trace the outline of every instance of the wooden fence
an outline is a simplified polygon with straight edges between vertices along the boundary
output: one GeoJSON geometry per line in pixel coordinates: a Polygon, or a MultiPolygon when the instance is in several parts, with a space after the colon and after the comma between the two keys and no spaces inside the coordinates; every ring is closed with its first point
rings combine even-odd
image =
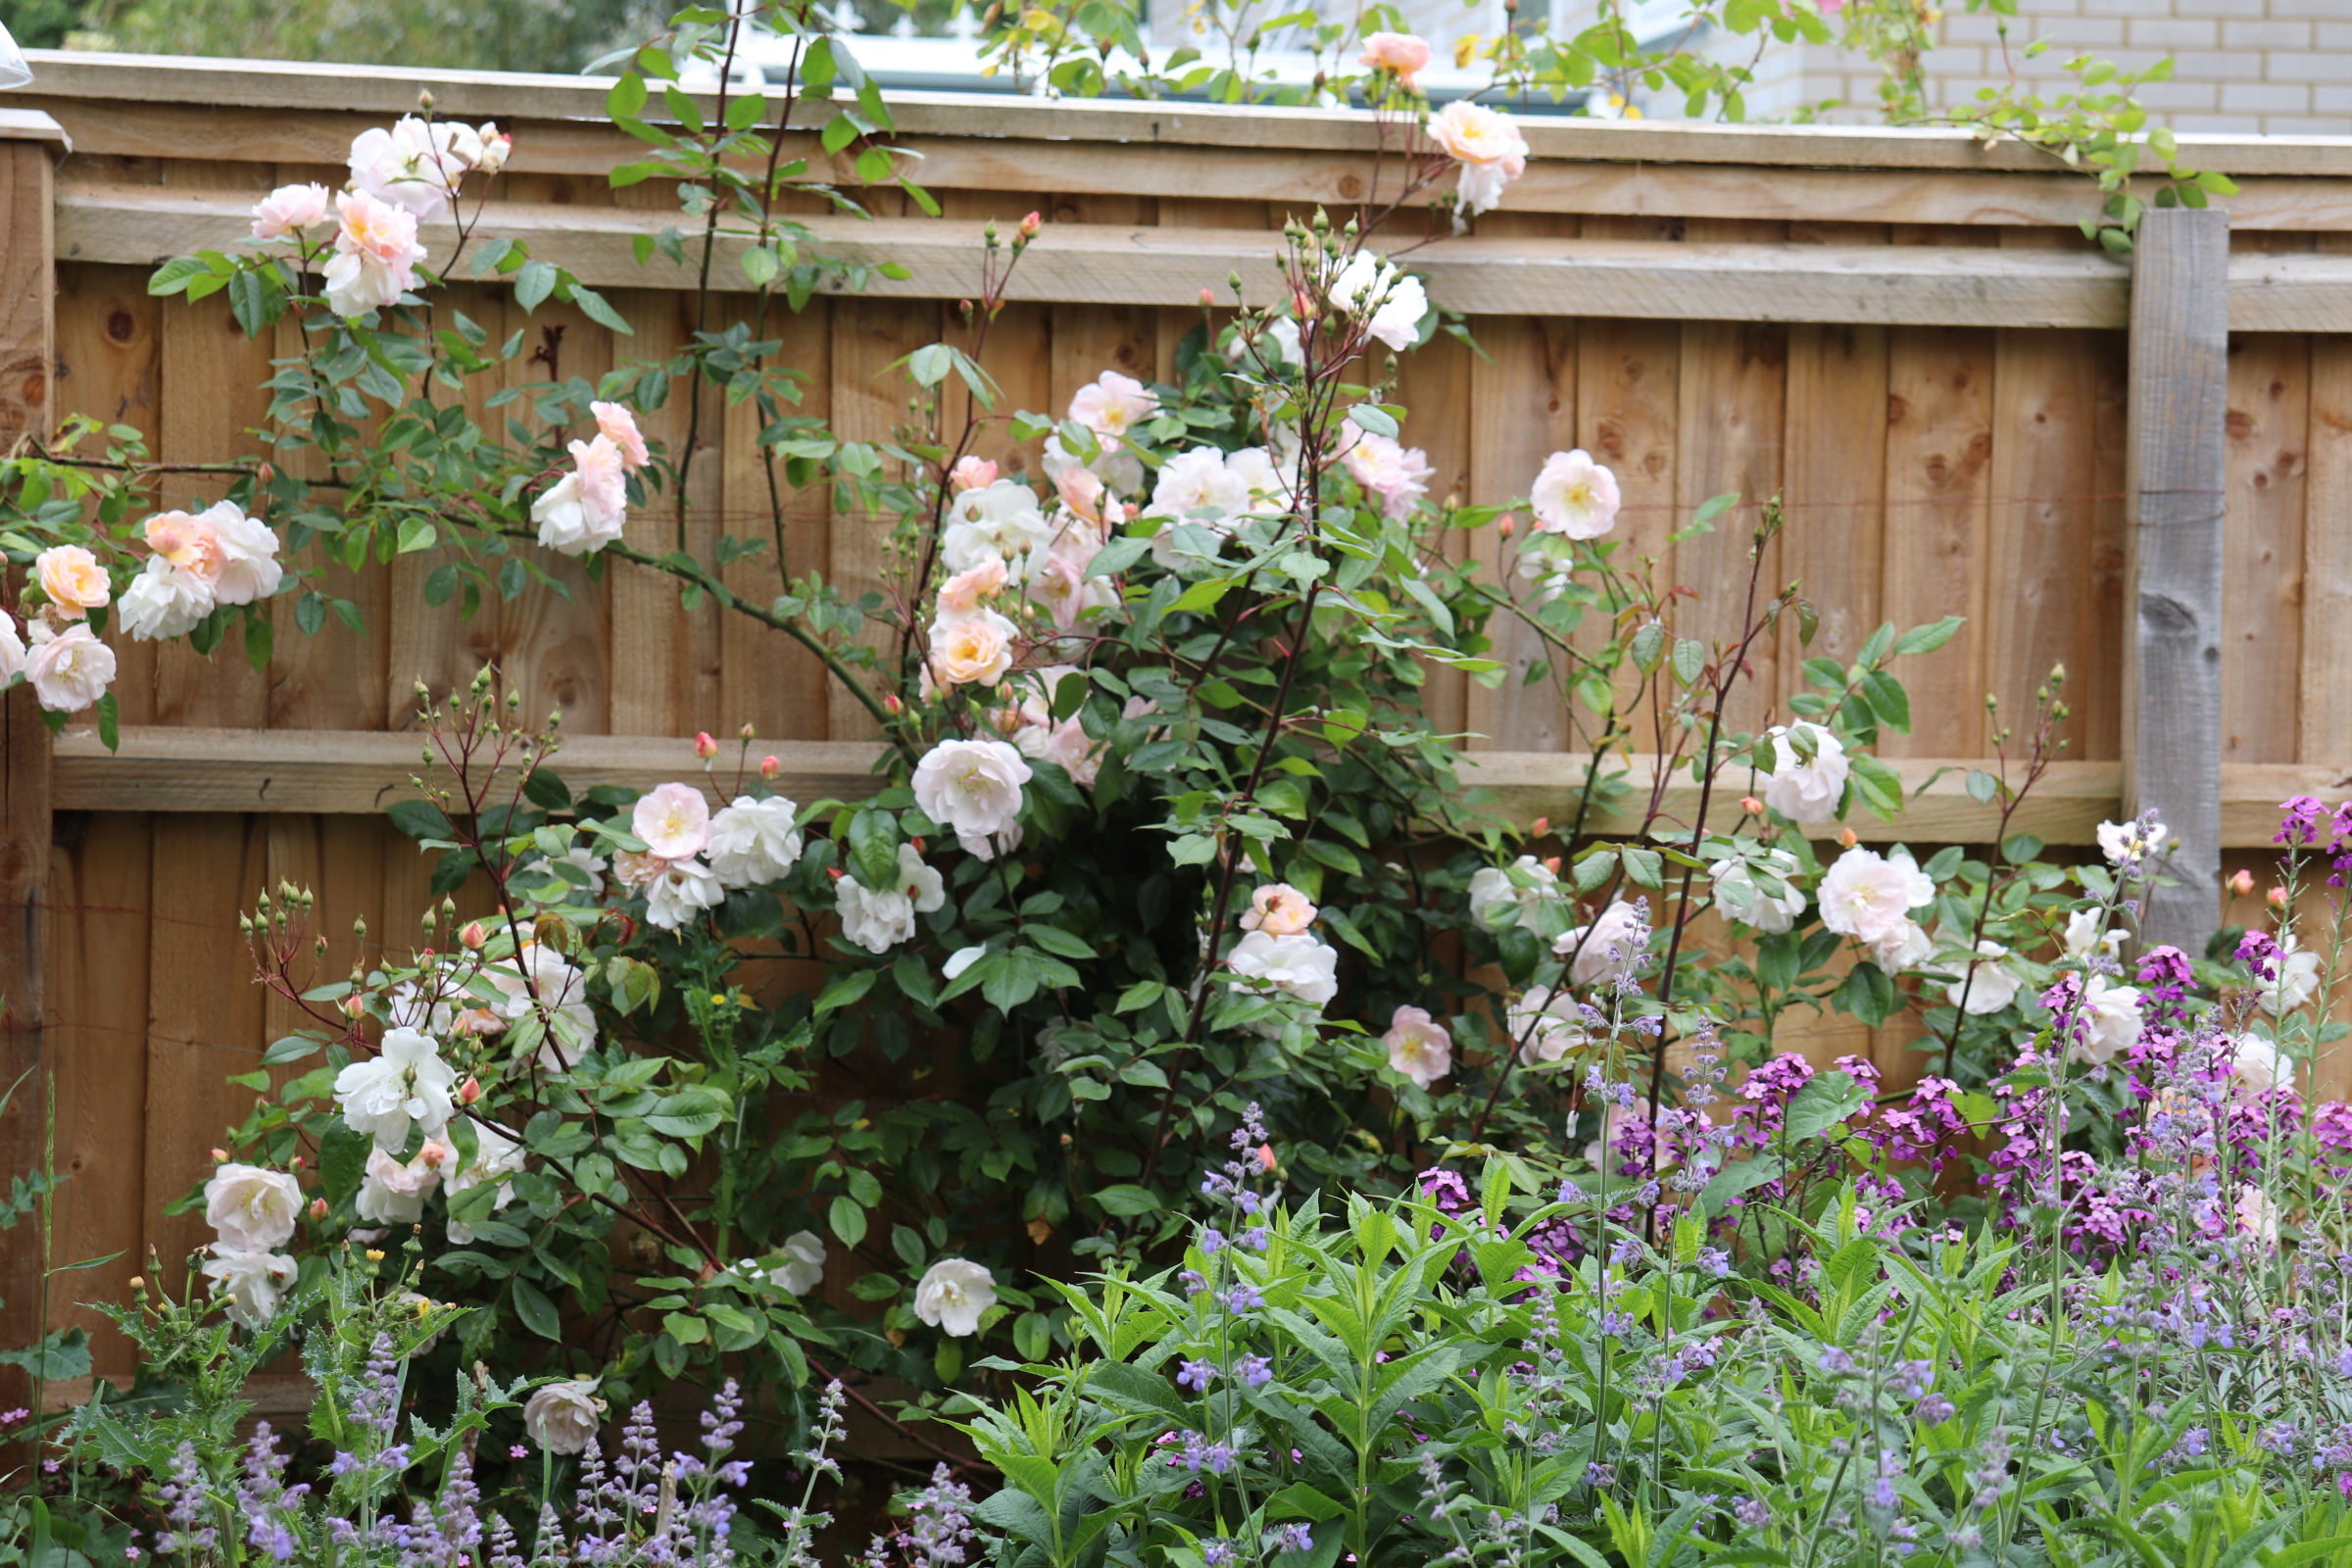
{"type": "MultiPolygon", "coordinates": [[[[2209,928],[2218,872],[2267,840],[2283,794],[2338,788],[2352,763],[2343,691],[2352,632],[2352,141],[2183,137],[2184,157],[2240,179],[2229,212],[2151,219],[2139,277],[2074,230],[2097,204],[2090,183],[2028,150],[1944,132],[1528,122],[1535,158],[1496,215],[1415,255],[1438,300],[1471,314],[1483,356],[1445,339],[1413,358],[1401,392],[1441,495],[1523,492],[1548,451],[1581,444],[1617,469],[1628,495],[1623,532],[1697,593],[1694,614],[1718,627],[1736,615],[1747,532],[1738,521],[1678,545],[1665,536],[1708,496],[1787,494],[1789,524],[1766,576],[1802,582],[1825,612],[1817,651],[1848,655],[1879,621],[1969,616],[1949,649],[1905,670],[1918,726],[1886,747],[1915,781],[1988,754],[1987,691],[2017,717],[2054,663],[2068,667],[2072,748],[2025,825],[2062,845],[2146,800],[2187,833],[2194,883],[2167,929],[2209,928]]],[[[568,604],[541,593],[460,621],[405,564],[356,585],[368,632],[301,636],[286,606],[270,667],[124,645],[120,756],[76,729],[49,749],[23,692],[6,707],[0,889],[7,896],[5,1078],[45,1059],[58,1070],[61,1258],[187,1249],[201,1228],[159,1211],[190,1187],[250,1093],[224,1086],[286,1022],[249,981],[234,923],[260,887],[284,879],[317,888],[339,970],[354,916],[399,944],[423,904],[423,862],[375,813],[412,769],[412,683],[447,687],[494,660],[533,712],[563,708],[571,779],[659,780],[692,765],[683,736],[754,723],[802,796],[863,790],[873,734],[855,703],[784,640],[680,602],[669,582],[621,564],[568,604]]],[[[631,240],[675,220],[668,191],[604,180],[637,145],[601,122],[602,85],[580,80],[39,54],[0,124],[0,437],[80,411],[143,428],[167,462],[249,455],[276,342],[247,342],[220,297],[194,307],[145,293],[154,262],[241,235],[254,195],[290,179],[339,181],[350,137],[434,93],[439,114],[510,127],[516,143],[487,225],[571,267],[637,325],[632,340],[467,283],[453,292],[495,339],[524,328],[565,376],[666,354],[690,333],[686,272],[634,262],[631,240]]],[[[1011,406],[1056,410],[1103,368],[1165,376],[1200,291],[1236,271],[1262,298],[1284,216],[1370,195],[1377,160],[1369,122],[1333,113],[909,96],[896,112],[943,220],[881,198],[874,222],[809,213],[830,249],[911,264],[911,279],[816,300],[778,329],[810,381],[804,409],[855,437],[884,438],[904,410],[887,365],[943,333],[943,304],[973,289],[979,220],[1047,217],[987,357],[1011,406]]],[[[1577,782],[1552,690],[1436,679],[1439,719],[1477,734],[1478,780],[1528,816],[1552,809],[1577,782]]],[[[700,539],[765,507],[750,417],[708,419],[688,474],[700,539]]],[[[795,500],[786,553],[855,591],[877,580],[879,541],[833,520],[819,492],[795,500]]],[[[1881,838],[1981,842],[1990,821],[1949,773],[1881,838]]],[[[28,1166],[38,1125],[23,1103],[0,1125],[0,1174],[28,1166]]],[[[32,1258],[14,1231],[0,1287],[21,1321],[32,1258]]],[[[116,1297],[130,1260],[61,1288],[57,1300],[116,1297]]],[[[1789,638],[1767,657],[1785,679],[1799,657],[1789,638]]],[[[681,399],[653,427],[683,442],[681,399]]],[[[175,477],[172,500],[207,500],[202,483],[175,477]]]]}

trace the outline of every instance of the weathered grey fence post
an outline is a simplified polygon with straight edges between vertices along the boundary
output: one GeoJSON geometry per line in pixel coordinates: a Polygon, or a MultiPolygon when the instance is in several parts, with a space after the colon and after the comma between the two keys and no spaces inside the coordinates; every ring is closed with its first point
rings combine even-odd
{"type": "Polygon", "coordinates": [[[2200,955],[2219,923],[2222,595],[2223,591],[2227,394],[2229,220],[2223,211],[2176,209],[2146,213],[2136,237],[2130,327],[2128,552],[2124,751],[2126,810],[2154,809],[2176,838],[2169,872],[2178,885],[2157,890],[2142,917],[2144,939],[2200,955]]]}
{"type": "MultiPolygon", "coordinates": [[[[50,739],[29,687],[22,686],[0,698],[0,1093],[23,1080],[0,1123],[0,1184],[38,1166],[46,1086],[41,1082],[43,999],[40,904],[47,871],[50,835],[50,739]]],[[[56,122],[44,114],[0,109],[0,455],[25,434],[48,434],[55,371],[52,154],[65,140],[56,122]]],[[[39,1251],[31,1226],[23,1223],[0,1247],[0,1348],[17,1348],[31,1341],[41,1281],[39,1251]]]]}

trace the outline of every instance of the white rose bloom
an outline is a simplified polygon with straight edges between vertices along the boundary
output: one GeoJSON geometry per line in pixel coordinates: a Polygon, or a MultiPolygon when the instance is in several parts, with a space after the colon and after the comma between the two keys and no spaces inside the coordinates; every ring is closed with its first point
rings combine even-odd
{"type": "Polygon", "coordinates": [[[1737,858],[1719,861],[1710,869],[1716,903],[1725,915],[1765,935],[1788,932],[1807,905],[1806,894],[1793,881],[1802,869],[1795,857],[1785,850],[1773,849],[1764,852],[1768,869],[1783,881],[1783,893],[1767,896],[1751,874],[1747,861],[1737,858]]]}
{"type": "Polygon", "coordinates": [[[199,520],[211,525],[220,551],[221,564],[212,595],[219,604],[233,606],[256,602],[274,593],[282,581],[283,569],[275,558],[280,542],[267,524],[244,514],[233,502],[221,501],[199,514],[199,520]]]}
{"type": "Polygon", "coordinates": [[[413,1224],[422,1218],[424,1199],[438,1183],[450,1152],[444,1145],[430,1142],[406,1163],[398,1160],[380,1147],[371,1151],[354,1206],[359,1218],[379,1224],[413,1224]]]}
{"type": "Polygon", "coordinates": [[[1506,1009],[1505,1025],[1523,1066],[1557,1061],[1587,1043],[1588,1035],[1583,1010],[1572,993],[1542,987],[1531,988],[1506,1009]]]}
{"type": "Polygon", "coordinates": [[[778,1288],[795,1297],[806,1296],[821,1283],[826,1255],[825,1243],[813,1233],[803,1229],[788,1237],[780,1250],[785,1261],[770,1271],[767,1278],[778,1288]]]}
{"type": "Polygon", "coordinates": [[[2114,985],[2104,976],[2093,976],[2086,985],[2079,1017],[2083,1038],[2070,1045],[2070,1052],[2078,1059],[2092,1065],[2105,1064],[2137,1041],[2142,1025],[2139,992],[2135,988],[2114,985]]]}
{"type": "Polygon", "coordinates": [[[181,637],[194,629],[215,608],[215,595],[202,578],[179,568],[160,555],[150,557],[144,571],[132,579],[117,603],[120,621],[135,642],[181,637]]]}
{"type": "Polygon", "coordinates": [[[1041,512],[1036,493],[1020,480],[1006,478],[957,493],[949,502],[941,544],[941,562],[950,575],[958,575],[994,561],[1005,563],[1013,576],[1025,580],[1032,570],[1031,558],[1045,554],[1059,530],[1041,512]]]}
{"type": "Polygon", "coordinates": [[[302,1193],[295,1179],[288,1174],[241,1163],[224,1163],[205,1183],[206,1217],[224,1247],[236,1250],[268,1252],[283,1245],[292,1237],[303,1206],[302,1193]]]}
{"type": "Polygon", "coordinates": [[[1147,517],[1199,520],[1214,526],[1250,510],[1252,486],[1247,477],[1232,470],[1218,448],[1196,447],[1170,458],[1159,469],[1151,504],[1142,513],[1147,517]]]}
{"type": "Polygon", "coordinates": [[[700,857],[667,862],[647,890],[647,918],[651,923],[668,930],[678,929],[697,917],[700,912],[724,903],[726,889],[700,857]]]}
{"type": "Polygon", "coordinates": [[[200,1272],[214,1282],[213,1295],[226,1297],[230,1320],[250,1331],[260,1329],[276,1313],[286,1292],[299,1274],[295,1258],[262,1250],[215,1246],[200,1272]]]}
{"type": "Polygon", "coordinates": [[[525,903],[540,908],[574,904],[598,904],[603,897],[609,865],[587,843],[574,843],[564,855],[545,858],[537,875],[543,873],[546,885],[533,887],[525,893],[525,903]],[[586,874],[585,887],[555,871],[557,863],[570,864],[586,874]]]}
{"type": "Polygon", "coordinates": [[[485,967],[482,977],[505,998],[495,1010],[506,1022],[517,1021],[537,1010],[545,1014],[549,1026],[538,1054],[542,1065],[552,1071],[567,1070],[599,1039],[598,1025],[590,1003],[587,974],[551,947],[532,940],[524,941],[517,956],[500,959],[485,967]],[[560,1038],[553,1024],[560,1017],[576,1035],[576,1043],[560,1038]]]}
{"type": "Polygon", "coordinates": [[[2290,932],[2281,943],[2281,955],[2276,965],[2275,979],[2267,982],[2258,981],[2260,1005],[2274,1017],[2301,1008],[2318,992],[2321,957],[2316,952],[2301,951],[2295,937],[2290,932]]]}
{"type": "Polygon", "coordinates": [[[1429,308],[1421,281],[1402,274],[1384,258],[1370,251],[1357,250],[1332,280],[1329,293],[1334,307],[1348,315],[1362,318],[1369,312],[1365,324],[1369,334],[1399,353],[1417,341],[1420,320],[1429,308]]]}
{"type": "Polygon", "coordinates": [[[1763,798],[1767,806],[1801,826],[1827,822],[1834,816],[1851,770],[1840,740],[1828,728],[1805,721],[1793,726],[1777,726],[1768,733],[1773,745],[1774,764],[1765,784],[1763,798]],[[1810,760],[1802,759],[1789,737],[1791,729],[1804,732],[1816,750],[1810,760]]]}
{"type": "Polygon", "coordinates": [[[1503,868],[1486,867],[1473,874],[1467,893],[1472,920],[1490,930],[1516,922],[1541,936],[1538,914],[1543,906],[1559,898],[1557,875],[1533,856],[1521,856],[1511,869],[1533,885],[1519,886],[1503,868]]]}
{"type": "Polygon", "coordinates": [[[1965,958],[1945,965],[1960,972],[1961,977],[1947,984],[1946,994],[1955,1008],[1964,1005],[1967,1014],[1978,1015],[1998,1011],[2012,1003],[2022,985],[2019,975],[2003,961],[2011,956],[2010,951],[1999,943],[1986,938],[1977,943],[1976,954],[1980,960],[1971,972],[1965,958]]]}
{"type": "MultiPolygon", "coordinates": [[[[502,1211],[514,1199],[512,1178],[524,1170],[525,1151],[521,1145],[487,1123],[476,1121],[473,1125],[478,1145],[475,1159],[445,1178],[444,1193],[449,1199],[477,1185],[494,1182],[498,1185],[492,1207],[502,1211]]],[[[447,1226],[448,1239],[456,1246],[468,1246],[473,1240],[472,1225],[451,1219],[447,1226]]]]}
{"type": "Polygon", "coordinates": [[[1908,921],[1908,909],[1933,900],[1934,890],[1907,856],[1885,857],[1858,847],[1845,851],[1823,878],[1818,895],[1823,923],[1829,930],[1875,945],[1908,921]]]}
{"type": "Polygon", "coordinates": [[[535,1391],[524,1404],[523,1421],[527,1434],[534,1444],[551,1454],[566,1455],[579,1454],[597,1435],[605,1405],[596,1396],[599,1384],[594,1380],[573,1380],[545,1385],[535,1391]]]}
{"type": "Polygon", "coordinates": [[[953,828],[964,850],[985,860],[1018,844],[1018,814],[1023,803],[1022,788],[1033,772],[1016,748],[1000,740],[951,740],[942,741],[917,764],[912,783],[917,805],[931,819],[953,828]]]}
{"type": "Polygon", "coordinates": [[[454,1108],[455,1070],[440,1058],[435,1041],[412,1028],[388,1028],[375,1057],[351,1063],[339,1073],[333,1085],[337,1105],[353,1130],[372,1136],[380,1148],[393,1151],[406,1143],[413,1125],[421,1126],[427,1136],[440,1134],[454,1108]]]}
{"type": "Polygon", "coordinates": [[[711,817],[709,856],[712,872],[728,887],[752,887],[775,881],[787,874],[802,855],[803,838],[796,824],[797,804],[782,796],[761,800],[743,795],[711,817]]]}
{"type": "Polygon", "coordinates": [[[2294,1064],[2271,1039],[2250,1032],[2226,1038],[2230,1054],[2229,1069],[2235,1088],[2241,1096],[2249,1097],[2273,1090],[2292,1087],[2294,1064]]]}
{"type": "Polygon", "coordinates": [[[977,1332],[982,1314],[996,1302],[993,1276],[986,1267],[958,1258],[948,1258],[933,1264],[917,1286],[914,1306],[917,1317],[924,1323],[940,1328],[951,1337],[967,1337],[977,1332]]]}
{"type": "Polygon", "coordinates": [[[1646,956],[1647,919],[1632,906],[1620,901],[1611,903],[1591,926],[1574,928],[1553,943],[1553,953],[1563,958],[1575,954],[1570,976],[1575,984],[1589,987],[1604,978],[1620,978],[1638,972],[1646,956]]]}
{"type": "Polygon", "coordinates": [[[2169,831],[2161,822],[2148,824],[2144,829],[2136,819],[2123,823],[2101,822],[2096,831],[2097,840],[2106,858],[2112,863],[2121,864],[2127,861],[2146,862],[2160,856],[2169,837],[2169,831]]]}
{"type": "Polygon", "coordinates": [[[115,677],[117,669],[115,653],[96,637],[86,622],[76,621],[64,631],[52,633],[45,620],[34,625],[33,640],[24,667],[41,707],[52,711],[77,712],[97,703],[115,677]]]}
{"type": "Polygon", "coordinates": [[[26,661],[25,646],[17,630],[13,616],[0,611],[0,688],[4,688],[24,671],[26,661]]]}
{"type": "Polygon", "coordinates": [[[2070,913],[2062,941],[2068,955],[2080,957],[2087,956],[2097,947],[2112,955],[2119,951],[2126,933],[2120,928],[2101,929],[2106,911],[2096,908],[2078,908],[2070,913]]]}
{"type": "Polygon", "coordinates": [[[2259,1185],[2241,1184],[2233,1210],[2240,1232],[2267,1244],[2276,1244],[2278,1240],[2278,1218],[2277,1204],[2259,1185]]]}
{"type": "Polygon", "coordinates": [[[1311,935],[1274,936],[1260,930],[1247,933],[1227,956],[1227,966],[1246,981],[1259,982],[1256,988],[1236,982],[1231,988],[1237,991],[1270,988],[1319,1007],[1336,998],[1337,952],[1311,935]]]}
{"type": "Polygon", "coordinates": [[[914,914],[939,909],[945,902],[943,874],[926,864],[910,843],[898,846],[898,880],[893,887],[882,890],[867,889],[851,873],[835,883],[837,909],[845,938],[878,955],[915,935],[914,914]]]}
{"type": "Polygon", "coordinates": [[[478,151],[478,134],[453,122],[428,122],[409,115],[389,128],[371,127],[354,138],[348,162],[353,186],[380,200],[398,205],[426,222],[448,216],[450,194],[471,165],[457,146],[462,134],[478,151]]]}
{"type": "Polygon", "coordinates": [[[1391,1068],[1426,1090],[1450,1073],[1451,1044],[1449,1032],[1421,1007],[1399,1006],[1394,1011],[1391,1029],[1383,1036],[1391,1068]]]}
{"type": "Polygon", "coordinates": [[[1871,945],[1873,961],[1889,976],[1918,966],[1934,955],[1934,941],[1922,926],[1906,917],[1871,945]]]}

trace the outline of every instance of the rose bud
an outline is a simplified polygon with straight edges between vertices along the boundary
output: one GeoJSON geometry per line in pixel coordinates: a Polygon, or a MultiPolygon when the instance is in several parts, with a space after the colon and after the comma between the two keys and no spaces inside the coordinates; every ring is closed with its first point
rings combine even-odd
{"type": "Polygon", "coordinates": [[[1210,289],[1202,288],[1200,293],[1199,302],[1202,308],[1211,308],[1214,304],[1214,295],[1210,289]]]}
{"type": "Polygon", "coordinates": [[[1262,1170],[1271,1172],[1276,1168],[1277,1162],[1274,1152],[1269,1145],[1261,1145],[1256,1152],[1256,1159],[1262,1170]]]}
{"type": "Polygon", "coordinates": [[[460,941],[467,950],[477,950],[483,947],[488,939],[488,931],[480,920],[474,920],[463,927],[460,933],[460,941]]]}
{"type": "Polygon", "coordinates": [[[209,1151],[211,1159],[217,1164],[223,1164],[227,1162],[229,1157],[224,1150],[218,1148],[214,1148],[209,1151]]]}
{"type": "Polygon", "coordinates": [[[1532,836],[1541,837],[1548,832],[1550,824],[1547,816],[1538,816],[1531,825],[1532,836]]]}
{"type": "Polygon", "coordinates": [[[358,1018],[364,1009],[364,999],[356,993],[343,999],[339,1004],[340,1008],[347,1016],[358,1018]]]}
{"type": "Polygon", "coordinates": [[[454,1152],[449,1146],[438,1141],[426,1141],[419,1151],[418,1156],[428,1168],[437,1169],[452,1158],[454,1152]]]}
{"type": "Polygon", "coordinates": [[[2249,896],[2253,892],[2254,881],[2251,871],[2241,868],[2230,877],[2228,884],[2233,895],[2241,897],[2249,896]]]}
{"type": "Polygon", "coordinates": [[[1042,218],[1038,212],[1032,210],[1021,221],[1018,231],[1024,240],[1034,238],[1042,226],[1042,218]]]}
{"type": "Polygon", "coordinates": [[[754,727],[750,722],[746,722],[741,728],[738,737],[747,744],[757,738],[754,727]]]}
{"type": "Polygon", "coordinates": [[[303,1155],[297,1154],[292,1156],[289,1163],[290,1169],[299,1170],[304,1167],[305,1161],[303,1155]]]}
{"type": "Polygon", "coordinates": [[[1759,817],[1764,814],[1766,808],[1763,802],[1752,796],[1743,796],[1739,804],[1743,814],[1759,817]]]}
{"type": "Polygon", "coordinates": [[[843,879],[846,873],[843,868],[836,866],[827,868],[827,873],[830,878],[837,882],[843,879]]]}
{"type": "Polygon", "coordinates": [[[460,1088],[456,1098],[461,1104],[470,1105],[480,1101],[483,1091],[477,1077],[469,1076],[460,1088]]]}
{"type": "Polygon", "coordinates": [[[886,710],[895,715],[904,710],[904,706],[900,698],[894,694],[886,694],[883,700],[886,710]]]}
{"type": "Polygon", "coordinates": [[[2267,892],[2267,902],[2273,908],[2283,908],[2287,902],[2287,891],[2283,886],[2274,885],[2267,892]]]}
{"type": "Polygon", "coordinates": [[[1515,514],[1506,513],[1497,521],[1498,533],[1503,537],[1510,537],[1515,533],[1516,525],[1515,514]]]}
{"type": "Polygon", "coordinates": [[[772,781],[781,775],[781,765],[779,760],[771,755],[763,759],[760,767],[760,773],[763,780],[772,781]]]}
{"type": "Polygon", "coordinates": [[[328,1204],[323,1198],[315,1198],[309,1207],[309,1212],[312,1219],[316,1221],[320,1221],[326,1218],[329,1212],[328,1204]]]}
{"type": "Polygon", "coordinates": [[[921,836],[915,836],[910,842],[918,855],[926,853],[925,842],[921,836]]]}
{"type": "Polygon", "coordinates": [[[716,756],[718,749],[717,742],[707,732],[698,732],[694,740],[694,749],[697,757],[702,760],[709,760],[716,756]]]}
{"type": "Polygon", "coordinates": [[[1545,869],[1556,876],[1560,869],[1562,861],[1560,857],[1555,857],[1544,858],[1542,862],[1545,869]]]}
{"type": "Polygon", "coordinates": [[[1841,830],[1838,836],[1838,841],[1842,848],[1853,849],[1858,843],[1858,834],[1849,827],[1841,830]]]}

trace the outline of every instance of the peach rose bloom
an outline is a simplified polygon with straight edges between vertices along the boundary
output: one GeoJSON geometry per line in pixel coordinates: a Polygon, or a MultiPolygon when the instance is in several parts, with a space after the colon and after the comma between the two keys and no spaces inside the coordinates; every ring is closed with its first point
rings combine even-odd
{"type": "Polygon", "coordinates": [[[1303,934],[1310,928],[1318,911],[1302,892],[1287,884],[1277,883],[1259,886],[1253,893],[1250,909],[1242,915],[1241,924],[1245,930],[1261,931],[1270,936],[1284,937],[1303,934]]]}
{"type": "Polygon", "coordinates": [[[993,613],[976,613],[942,630],[932,652],[931,667],[942,684],[951,686],[974,683],[993,686],[1010,668],[1011,653],[1006,622],[993,613]]]}
{"type": "Polygon", "coordinates": [[[939,592],[939,608],[942,613],[967,616],[976,612],[982,600],[1003,591],[1008,579],[1005,565],[1001,558],[993,558],[948,579],[939,592]]]}
{"type": "Polygon", "coordinates": [[[1069,466],[1053,475],[1054,486],[1062,503],[1079,517],[1099,524],[1103,521],[1102,505],[1105,487],[1100,476],[1084,466],[1069,466]]]}
{"type": "Polygon", "coordinates": [[[1365,48],[1359,57],[1359,63],[1367,68],[1392,72],[1407,89],[1417,86],[1417,74],[1429,64],[1432,54],[1430,44],[1414,35],[1384,31],[1371,34],[1364,39],[1365,48]]]}
{"type": "Polygon", "coordinates": [[[972,455],[967,455],[956,462],[950,471],[949,478],[952,489],[958,493],[974,489],[983,489],[995,482],[1000,475],[997,463],[972,455]]]}
{"type": "Polygon", "coordinates": [[[225,564],[225,554],[217,529],[208,518],[183,512],[169,512],[150,518],[143,529],[148,548],[172,565],[210,587],[217,585],[225,564]]]}
{"type": "Polygon", "coordinates": [[[649,460],[648,449],[631,411],[618,403],[593,402],[590,407],[600,431],[618,451],[626,472],[633,473],[645,466],[649,460]]]}
{"type": "Polygon", "coordinates": [[[42,552],[35,558],[35,570],[43,590],[67,618],[78,618],[89,610],[105,606],[111,599],[111,580],[90,551],[78,546],[58,546],[42,552]]]}

